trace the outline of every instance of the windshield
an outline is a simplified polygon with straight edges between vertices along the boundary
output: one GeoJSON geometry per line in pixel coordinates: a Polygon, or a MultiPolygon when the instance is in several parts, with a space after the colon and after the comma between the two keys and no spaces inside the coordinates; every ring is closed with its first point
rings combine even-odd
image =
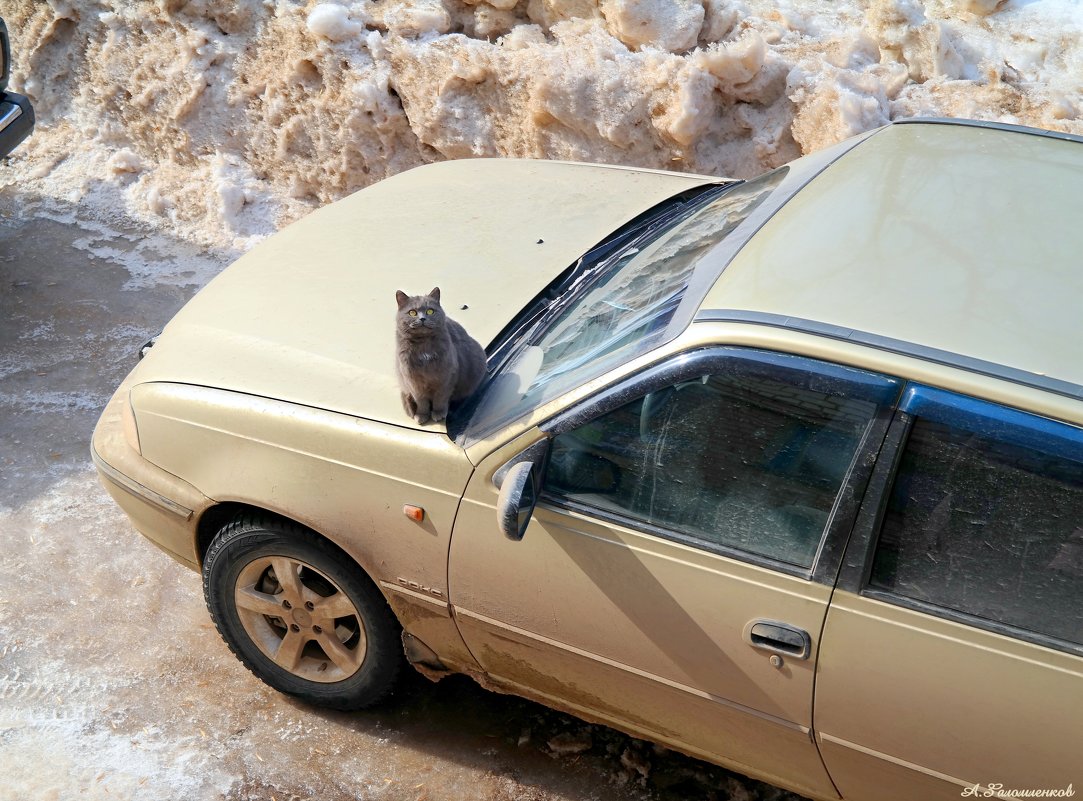
{"type": "Polygon", "coordinates": [[[674,331],[671,322],[703,257],[730,234],[773,191],[787,171],[783,167],[751,182],[726,186],[702,196],[678,209],[673,215],[644,226],[644,230],[596,264],[588,265],[524,336],[481,390],[473,409],[466,409],[465,446],[567,391],[667,342],[688,324],[686,319],[674,331]]]}

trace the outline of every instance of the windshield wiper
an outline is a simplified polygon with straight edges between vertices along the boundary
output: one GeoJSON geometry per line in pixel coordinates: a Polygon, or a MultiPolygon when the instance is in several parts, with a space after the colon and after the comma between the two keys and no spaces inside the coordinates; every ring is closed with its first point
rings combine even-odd
{"type": "Polygon", "coordinates": [[[635,256],[639,251],[638,245],[653,241],[660,232],[668,229],[679,219],[706,205],[730,188],[742,182],[735,181],[720,185],[702,186],[674,197],[628,224],[578,259],[571,269],[547,291],[549,302],[547,308],[542,309],[529,327],[531,333],[546,329],[548,321],[557,316],[582,292],[587,290],[600,278],[611,271],[623,259],[635,256]]]}
{"type": "Polygon", "coordinates": [[[488,349],[491,366],[498,366],[503,363],[509,345],[520,340],[535,328],[539,321],[548,315],[553,304],[563,304],[569,288],[582,278],[583,274],[607,259],[616,250],[626,246],[629,242],[661,223],[667,222],[691,204],[710,194],[732,187],[740,180],[693,187],[665,200],[626,223],[591,249],[561,273],[510,322],[496,337],[488,349]]]}
{"type": "MultiPolygon", "coordinates": [[[[565,270],[537,296],[501,331],[487,350],[488,364],[485,382],[501,372],[510,359],[526,344],[534,340],[571,302],[598,280],[606,275],[622,257],[635,255],[637,245],[651,240],[677,220],[702,207],[742,181],[728,181],[693,187],[663,201],[629,221],[588,251],[565,270]]],[[[483,393],[478,390],[473,398],[449,417],[449,435],[456,425],[469,418],[472,408],[483,393]]]]}

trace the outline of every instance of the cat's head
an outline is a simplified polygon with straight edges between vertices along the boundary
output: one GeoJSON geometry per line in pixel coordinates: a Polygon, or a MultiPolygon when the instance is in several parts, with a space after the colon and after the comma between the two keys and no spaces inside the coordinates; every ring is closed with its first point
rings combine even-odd
{"type": "Polygon", "coordinates": [[[431,335],[443,329],[445,322],[445,315],[440,303],[440,290],[437,286],[428,295],[409,296],[400,290],[396,292],[398,308],[397,320],[398,330],[405,335],[415,337],[431,335]]]}

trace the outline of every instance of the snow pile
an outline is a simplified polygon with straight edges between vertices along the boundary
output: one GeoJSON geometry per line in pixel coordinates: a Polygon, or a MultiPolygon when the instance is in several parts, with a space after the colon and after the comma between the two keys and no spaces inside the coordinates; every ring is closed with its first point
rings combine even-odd
{"type": "Polygon", "coordinates": [[[128,211],[201,241],[240,248],[314,208],[403,169],[437,159],[494,156],[587,160],[746,177],[895,118],[920,115],[976,117],[1083,134],[1083,5],[1066,0],[440,0],[104,0],[9,0],[4,9],[16,55],[14,86],[31,95],[39,114],[38,132],[15,155],[3,175],[40,194],[77,199],[109,183],[128,211]]]}

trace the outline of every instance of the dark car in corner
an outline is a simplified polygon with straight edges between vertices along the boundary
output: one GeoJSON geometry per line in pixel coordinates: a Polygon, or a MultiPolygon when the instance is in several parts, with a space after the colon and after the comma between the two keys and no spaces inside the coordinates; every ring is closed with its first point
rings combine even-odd
{"type": "Polygon", "coordinates": [[[32,105],[26,96],[7,91],[11,60],[9,37],[6,25],[0,18],[0,157],[6,156],[18,145],[30,135],[34,128],[35,118],[32,105]]]}

